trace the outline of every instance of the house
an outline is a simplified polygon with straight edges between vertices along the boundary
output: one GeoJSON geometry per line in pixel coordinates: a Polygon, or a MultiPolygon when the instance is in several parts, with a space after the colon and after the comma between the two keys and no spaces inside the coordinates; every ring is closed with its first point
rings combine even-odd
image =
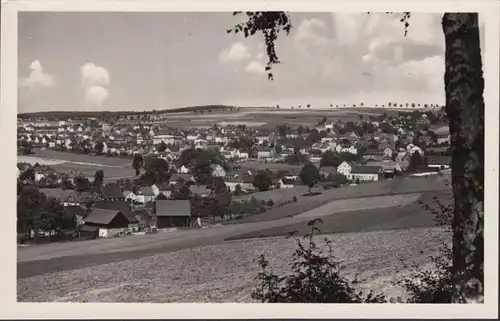
{"type": "Polygon", "coordinates": [[[280,189],[285,188],[294,188],[295,185],[294,184],[295,179],[284,177],[280,179],[279,184],[280,189]]]}
{"type": "Polygon", "coordinates": [[[337,168],[337,172],[347,177],[351,173],[352,167],[356,166],[355,165],[354,163],[343,161],[337,168]]]}
{"type": "Polygon", "coordinates": [[[181,227],[189,227],[190,223],[191,215],[191,205],[189,200],[157,200],[155,203],[156,225],[158,229],[166,228],[181,227]]]}
{"type": "Polygon", "coordinates": [[[427,157],[427,166],[431,168],[447,169],[450,168],[451,162],[451,157],[449,156],[437,156],[432,155],[428,156],[427,157]]]}
{"type": "Polygon", "coordinates": [[[153,190],[156,199],[160,193],[165,195],[168,199],[171,195],[171,188],[169,183],[156,183],[151,186],[151,187],[153,190]]]}
{"type": "Polygon", "coordinates": [[[155,193],[152,187],[150,186],[144,186],[139,188],[136,192],[135,198],[135,202],[142,204],[143,204],[154,201],[155,197],[155,193]]]}
{"type": "MultiPolygon", "coordinates": [[[[138,222],[133,213],[128,203],[123,200],[119,200],[111,201],[100,200],[95,203],[95,209],[117,210],[118,211],[125,215],[129,222],[128,225],[130,228],[134,229],[138,228],[138,222]]],[[[84,220],[86,223],[86,218],[84,220]]]]}
{"type": "Polygon", "coordinates": [[[192,185],[189,187],[192,195],[198,195],[202,197],[206,197],[210,195],[212,190],[205,185],[192,185]]]}
{"type": "Polygon", "coordinates": [[[123,190],[123,196],[124,194],[125,200],[126,202],[130,203],[134,202],[136,196],[133,192],[129,190],[125,190],[124,192],[123,190]]]}
{"type": "Polygon", "coordinates": [[[190,182],[194,183],[195,181],[194,176],[189,174],[175,173],[173,174],[172,174],[169,180],[169,183],[170,185],[174,184],[179,181],[182,181],[187,183],[190,182]]]}
{"type": "Polygon", "coordinates": [[[82,230],[87,233],[96,233],[100,237],[104,238],[116,236],[121,234],[128,230],[129,221],[125,215],[119,210],[97,208],[92,211],[85,217],[85,221],[84,226],[82,230]]]}
{"type": "Polygon", "coordinates": [[[351,169],[350,174],[346,175],[349,180],[355,180],[359,179],[359,181],[378,181],[380,172],[381,172],[381,167],[379,166],[353,166],[351,169]]]}
{"type": "Polygon", "coordinates": [[[90,203],[100,200],[101,198],[97,193],[85,192],[72,191],[63,202],[64,207],[65,206],[86,206],[90,203]]]}
{"type": "Polygon", "coordinates": [[[104,200],[111,201],[120,200],[124,201],[125,200],[125,196],[123,194],[122,190],[118,187],[105,187],[101,188],[101,195],[104,200]]]}
{"type": "Polygon", "coordinates": [[[63,208],[65,209],[64,210],[68,216],[70,216],[74,217],[75,221],[77,226],[84,224],[84,219],[85,213],[82,207],[78,206],[67,206],[63,208]]]}
{"type": "Polygon", "coordinates": [[[224,169],[221,165],[217,164],[211,166],[212,170],[212,176],[215,177],[225,177],[226,175],[226,173],[224,169]]]}
{"type": "Polygon", "coordinates": [[[336,167],[332,166],[322,166],[319,171],[321,176],[325,177],[326,178],[332,175],[334,175],[338,172],[336,167]]]}
{"type": "Polygon", "coordinates": [[[257,158],[260,159],[270,159],[274,158],[276,153],[275,152],[274,148],[264,148],[266,149],[262,149],[257,152],[257,158]]]}

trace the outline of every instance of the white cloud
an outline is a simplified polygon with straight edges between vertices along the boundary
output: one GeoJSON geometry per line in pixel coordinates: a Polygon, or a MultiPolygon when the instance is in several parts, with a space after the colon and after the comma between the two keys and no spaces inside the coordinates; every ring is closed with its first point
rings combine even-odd
{"type": "Polygon", "coordinates": [[[93,63],[87,63],[80,67],[82,83],[85,87],[90,86],[104,86],[110,84],[110,77],[108,72],[105,68],[98,66],[93,63]]]}
{"type": "Polygon", "coordinates": [[[248,59],[252,56],[251,55],[247,47],[243,44],[239,42],[233,44],[228,48],[222,50],[219,56],[219,59],[223,62],[235,62],[243,60],[248,59]]]}
{"type": "Polygon", "coordinates": [[[265,66],[259,61],[252,61],[245,67],[245,71],[249,72],[250,73],[264,73],[265,71],[265,66]]]}
{"type": "Polygon", "coordinates": [[[109,73],[104,67],[98,66],[93,63],[87,63],[80,67],[81,76],[81,80],[84,87],[85,95],[85,102],[90,105],[97,107],[101,107],[109,96],[108,90],[105,86],[109,85],[110,81],[109,73]]]}
{"type": "Polygon", "coordinates": [[[324,21],[320,19],[316,18],[308,19],[302,21],[298,27],[294,39],[295,45],[301,48],[312,46],[317,47],[325,47],[329,45],[330,40],[323,34],[326,26],[324,21]]]}
{"type": "Polygon", "coordinates": [[[49,88],[55,86],[55,80],[53,75],[44,72],[43,67],[38,59],[32,62],[30,66],[31,72],[29,76],[25,78],[20,78],[20,86],[29,88],[30,90],[41,88],[49,88]]]}
{"type": "Polygon", "coordinates": [[[102,106],[105,100],[109,97],[109,93],[107,89],[101,86],[90,86],[85,89],[85,98],[86,102],[92,105],[97,106],[102,106]]]}

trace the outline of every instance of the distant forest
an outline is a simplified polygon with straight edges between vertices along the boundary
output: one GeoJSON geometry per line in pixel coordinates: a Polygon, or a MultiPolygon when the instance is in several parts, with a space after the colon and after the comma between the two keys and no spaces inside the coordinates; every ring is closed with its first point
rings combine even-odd
{"type": "Polygon", "coordinates": [[[34,118],[56,118],[61,119],[70,118],[91,117],[102,118],[100,117],[118,116],[141,115],[149,115],[154,114],[158,115],[185,112],[204,111],[235,110],[236,106],[214,105],[206,105],[202,106],[198,106],[184,107],[172,109],[143,111],[49,111],[41,112],[23,113],[19,113],[18,117],[23,119],[34,118]]]}

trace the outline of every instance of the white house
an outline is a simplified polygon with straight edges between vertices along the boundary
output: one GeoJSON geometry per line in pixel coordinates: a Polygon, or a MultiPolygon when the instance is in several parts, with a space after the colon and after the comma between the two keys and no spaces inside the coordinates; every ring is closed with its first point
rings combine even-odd
{"type": "Polygon", "coordinates": [[[343,161],[337,168],[337,172],[347,177],[351,172],[353,166],[355,165],[351,164],[347,163],[349,162],[343,161]]]}
{"type": "Polygon", "coordinates": [[[381,172],[381,167],[379,166],[353,166],[351,169],[350,174],[346,176],[349,179],[355,181],[353,180],[366,181],[378,181],[379,177],[379,173],[381,172]]]}

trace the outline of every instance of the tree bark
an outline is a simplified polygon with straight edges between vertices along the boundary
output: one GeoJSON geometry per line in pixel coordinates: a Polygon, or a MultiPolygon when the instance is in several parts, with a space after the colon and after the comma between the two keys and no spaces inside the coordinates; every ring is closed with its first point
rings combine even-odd
{"type": "Polygon", "coordinates": [[[446,95],[446,112],[449,120],[452,154],[451,168],[452,172],[452,186],[454,197],[453,243],[453,272],[455,284],[454,293],[452,299],[452,303],[484,303],[484,276],[483,272],[484,258],[484,104],[483,94],[484,83],[480,50],[478,20],[478,13],[445,13],[442,22],[446,45],[445,54],[446,65],[444,78],[446,95]]]}

